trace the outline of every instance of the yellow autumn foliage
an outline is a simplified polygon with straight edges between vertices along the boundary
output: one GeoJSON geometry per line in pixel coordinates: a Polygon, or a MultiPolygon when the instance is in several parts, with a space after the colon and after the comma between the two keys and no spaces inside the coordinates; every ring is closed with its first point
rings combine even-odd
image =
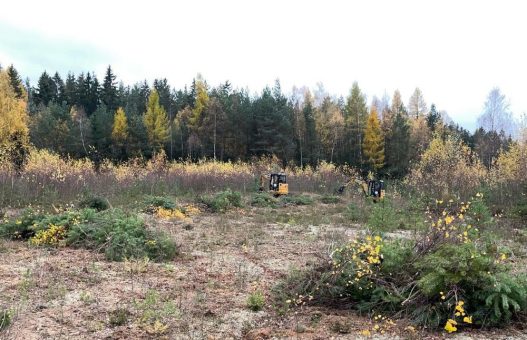
{"type": "Polygon", "coordinates": [[[429,146],[423,154],[419,162],[415,165],[406,179],[406,183],[418,193],[431,197],[447,198],[456,195],[470,195],[482,182],[485,178],[487,174],[486,170],[472,153],[469,147],[459,140],[450,137],[445,140],[439,137],[435,137],[431,142],[429,146]]]}

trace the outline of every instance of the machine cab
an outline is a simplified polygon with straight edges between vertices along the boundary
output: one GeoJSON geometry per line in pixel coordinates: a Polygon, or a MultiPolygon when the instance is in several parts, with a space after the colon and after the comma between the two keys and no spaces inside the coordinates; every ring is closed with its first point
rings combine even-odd
{"type": "Polygon", "coordinates": [[[277,195],[287,195],[288,193],[288,189],[287,178],[285,174],[283,173],[272,173],[270,174],[269,185],[269,190],[273,192],[277,195]]]}
{"type": "Polygon", "coordinates": [[[381,201],[384,197],[384,190],[385,192],[384,182],[381,180],[371,180],[369,181],[368,182],[368,195],[372,197],[373,197],[375,202],[380,199],[381,201]]]}

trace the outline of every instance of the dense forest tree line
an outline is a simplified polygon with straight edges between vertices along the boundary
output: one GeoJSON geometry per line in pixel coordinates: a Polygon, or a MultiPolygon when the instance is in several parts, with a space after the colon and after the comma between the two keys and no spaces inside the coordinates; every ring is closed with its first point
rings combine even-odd
{"type": "Polygon", "coordinates": [[[290,96],[285,96],[278,80],[273,87],[265,87],[259,95],[250,96],[246,90],[234,89],[229,81],[212,88],[199,74],[192,82],[190,88],[177,89],[171,88],[166,79],[155,79],[151,87],[146,81],[129,86],[117,82],[117,78],[109,65],[101,84],[94,73],[67,74],[64,80],[59,73],[51,75],[44,71],[35,85],[23,83],[14,66],[1,71],[0,96],[1,122],[12,127],[0,135],[0,142],[10,153],[12,159],[23,158],[24,147],[30,143],[39,148],[46,148],[65,156],[78,158],[87,157],[98,163],[106,158],[118,162],[134,157],[149,157],[163,149],[169,159],[196,159],[205,157],[221,160],[247,160],[265,155],[275,155],[285,162],[293,162],[301,166],[315,165],[323,160],[339,164],[349,164],[365,170],[373,170],[394,177],[404,176],[411,165],[427,147],[435,133],[442,136],[455,135],[471,147],[488,168],[502,149],[507,149],[512,141],[503,124],[503,119],[511,116],[503,96],[497,88],[491,92],[480,120],[482,126],[473,134],[455,124],[433,104],[428,108],[422,93],[418,87],[405,105],[398,90],[390,98],[387,94],[381,99],[374,97],[369,105],[358,84],[354,82],[347,98],[336,98],[325,92],[321,86],[313,93],[307,88],[294,88],[290,96]],[[21,122],[13,124],[17,114],[21,122]]]}

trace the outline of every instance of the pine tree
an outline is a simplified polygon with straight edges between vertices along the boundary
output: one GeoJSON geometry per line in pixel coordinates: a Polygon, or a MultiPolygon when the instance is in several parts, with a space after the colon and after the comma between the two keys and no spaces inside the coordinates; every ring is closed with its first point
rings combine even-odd
{"type": "Polygon", "coordinates": [[[159,104],[159,96],[156,90],[153,89],[148,99],[147,110],[144,114],[143,119],[147,134],[150,147],[155,151],[159,151],[163,146],[165,142],[169,140],[169,123],[165,109],[159,104]]]}
{"type": "Polygon", "coordinates": [[[384,165],[384,141],[377,113],[375,109],[376,108],[372,108],[369,116],[367,122],[364,133],[364,141],[363,146],[364,154],[370,166],[376,171],[380,170],[384,165]]]}

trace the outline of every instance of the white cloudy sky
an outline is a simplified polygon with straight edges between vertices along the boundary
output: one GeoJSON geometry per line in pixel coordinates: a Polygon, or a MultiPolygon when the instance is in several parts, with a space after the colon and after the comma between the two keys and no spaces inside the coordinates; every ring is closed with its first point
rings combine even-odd
{"type": "Polygon", "coordinates": [[[69,70],[76,72],[91,70],[102,76],[107,65],[111,64],[118,77],[126,83],[165,77],[177,88],[189,83],[199,71],[212,86],[229,79],[236,87],[247,87],[255,93],[278,78],[287,92],[293,85],[314,87],[317,82],[322,82],[331,94],[346,95],[355,80],[370,100],[373,95],[380,97],[386,92],[391,96],[398,87],[406,102],[416,87],[420,87],[428,104],[435,103],[439,109],[447,111],[454,120],[472,129],[488,93],[495,86],[499,86],[510,101],[513,112],[517,115],[527,111],[527,96],[525,84],[527,79],[526,8],[522,1],[338,1],[232,0],[188,1],[51,1],[27,0],[4,2],[0,7],[0,64],[14,63],[18,70],[34,82],[42,71],[65,73],[69,70]]]}

